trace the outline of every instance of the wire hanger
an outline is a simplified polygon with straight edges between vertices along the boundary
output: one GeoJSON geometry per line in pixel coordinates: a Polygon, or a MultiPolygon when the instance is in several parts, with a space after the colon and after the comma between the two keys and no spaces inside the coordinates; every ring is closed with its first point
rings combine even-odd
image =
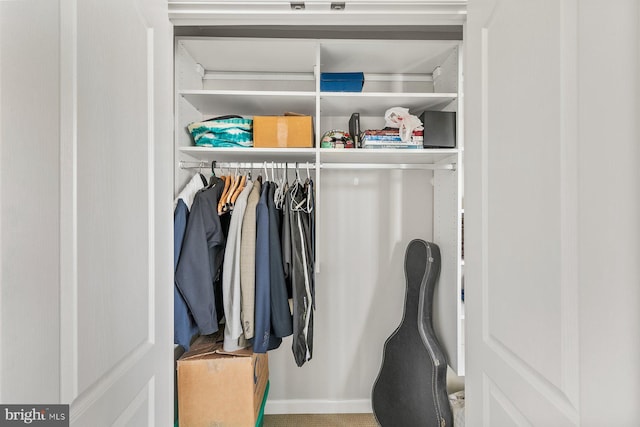
{"type": "Polygon", "coordinates": [[[278,181],[276,190],[274,194],[274,204],[277,209],[282,209],[284,205],[286,193],[286,182],[288,170],[288,165],[289,164],[285,163],[281,165],[281,172],[278,181]]]}
{"type": "Polygon", "coordinates": [[[295,212],[296,211],[304,211],[304,207],[306,203],[305,199],[296,202],[296,198],[298,195],[299,190],[302,185],[300,178],[298,166],[298,161],[295,164],[295,178],[291,192],[291,203],[290,210],[295,212]]]}

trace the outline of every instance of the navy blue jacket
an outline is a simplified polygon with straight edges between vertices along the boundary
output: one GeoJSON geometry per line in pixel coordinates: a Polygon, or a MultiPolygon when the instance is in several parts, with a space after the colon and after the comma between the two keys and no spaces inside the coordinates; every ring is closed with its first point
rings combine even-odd
{"type": "Polygon", "coordinates": [[[175,281],[189,308],[202,335],[212,334],[218,330],[218,317],[214,287],[220,273],[224,253],[225,239],[221,223],[217,213],[217,205],[223,189],[218,180],[213,187],[199,191],[196,195],[190,212],[180,256],[176,270],[175,281]]]}
{"type": "MultiPolygon", "coordinates": [[[[174,343],[182,346],[188,352],[192,337],[198,333],[198,329],[189,311],[186,303],[182,295],[179,291],[177,286],[174,282],[174,343]]],[[[188,219],[189,212],[186,204],[182,199],[178,199],[174,214],[174,273],[177,267],[188,219]]]]}
{"type": "Polygon", "coordinates": [[[274,337],[271,333],[270,280],[270,259],[269,236],[269,214],[267,201],[269,193],[270,182],[265,182],[262,188],[260,199],[256,207],[256,251],[255,268],[256,272],[255,291],[255,310],[253,351],[256,353],[264,353],[269,350],[276,348],[281,344],[281,338],[274,337]]]}

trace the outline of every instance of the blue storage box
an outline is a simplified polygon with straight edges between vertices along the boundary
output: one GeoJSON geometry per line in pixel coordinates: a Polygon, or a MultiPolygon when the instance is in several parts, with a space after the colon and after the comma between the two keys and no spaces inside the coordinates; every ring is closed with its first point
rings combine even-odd
{"type": "Polygon", "coordinates": [[[343,73],[321,73],[320,91],[325,92],[361,92],[364,84],[364,72],[345,72],[343,73]]]}

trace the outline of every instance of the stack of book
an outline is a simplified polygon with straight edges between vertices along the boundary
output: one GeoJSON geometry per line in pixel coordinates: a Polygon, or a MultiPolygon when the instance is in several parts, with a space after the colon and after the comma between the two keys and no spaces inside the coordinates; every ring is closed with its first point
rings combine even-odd
{"type": "Polygon", "coordinates": [[[410,141],[402,141],[399,133],[399,129],[387,128],[388,129],[376,130],[365,130],[362,134],[362,148],[372,149],[389,148],[419,149],[423,148],[424,130],[415,130],[410,141]]]}

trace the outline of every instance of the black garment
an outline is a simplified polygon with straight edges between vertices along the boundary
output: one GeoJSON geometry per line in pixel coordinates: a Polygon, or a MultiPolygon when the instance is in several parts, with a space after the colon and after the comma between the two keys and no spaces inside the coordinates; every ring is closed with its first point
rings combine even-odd
{"type": "Polygon", "coordinates": [[[309,319],[308,331],[306,339],[309,352],[309,358],[310,360],[313,352],[313,325],[315,305],[315,218],[315,196],[314,192],[313,181],[309,180],[308,185],[305,186],[306,191],[305,195],[307,199],[308,212],[304,213],[307,219],[308,227],[305,229],[307,238],[306,239],[309,269],[309,275],[311,299],[311,304],[308,315],[309,319]]]}
{"type": "MultiPolygon", "coordinates": [[[[215,302],[217,313],[217,319],[219,323],[224,316],[224,309],[222,280],[224,264],[224,248],[223,250],[222,259],[220,262],[220,266],[217,272],[214,283],[215,302]]],[[[225,241],[225,248],[228,237],[231,217],[231,212],[228,211],[220,215],[218,215],[225,241]]],[[[212,214],[217,216],[217,211],[212,214]]]]}
{"type": "Polygon", "coordinates": [[[310,252],[311,278],[311,290],[313,302],[312,307],[315,311],[315,256],[316,252],[315,245],[315,192],[313,180],[309,180],[307,187],[307,195],[309,210],[308,215],[309,219],[310,237],[308,241],[310,244],[309,252],[310,252]]]}
{"type": "Polygon", "coordinates": [[[291,225],[289,211],[290,213],[291,199],[289,188],[285,193],[282,211],[283,213],[282,218],[283,218],[281,230],[281,241],[282,253],[283,269],[287,291],[287,294],[289,299],[293,298],[292,285],[291,279],[292,259],[291,225]]]}
{"type": "Polygon", "coordinates": [[[306,210],[299,213],[301,222],[304,239],[303,249],[305,253],[306,273],[308,281],[308,292],[307,297],[311,301],[305,301],[305,314],[307,321],[305,339],[308,351],[307,360],[311,360],[313,347],[313,318],[315,305],[314,266],[313,244],[312,221],[312,216],[314,220],[314,210],[311,209],[313,201],[310,199],[309,186],[305,185],[305,190],[304,195],[306,202],[306,210]]]}
{"type": "Polygon", "coordinates": [[[217,204],[224,187],[219,182],[215,182],[213,187],[201,190],[195,196],[187,224],[185,235],[175,276],[175,282],[183,296],[197,324],[201,334],[207,335],[218,331],[218,319],[222,314],[215,306],[221,306],[219,292],[215,292],[215,283],[219,276],[224,254],[225,239],[220,221],[217,214],[217,204]]]}
{"type": "Polygon", "coordinates": [[[309,216],[302,209],[306,209],[306,197],[304,188],[300,183],[295,183],[290,191],[291,195],[291,206],[289,210],[291,230],[292,252],[292,264],[293,312],[293,338],[292,349],[297,366],[302,366],[306,361],[311,359],[312,343],[309,347],[313,335],[312,304],[313,304],[311,292],[312,281],[312,263],[310,246],[307,242],[310,238],[309,216]]]}
{"type": "Polygon", "coordinates": [[[267,204],[269,216],[269,251],[270,285],[271,323],[273,334],[278,337],[285,337],[291,335],[293,331],[292,322],[292,317],[289,309],[288,298],[283,269],[282,253],[280,239],[281,234],[280,229],[282,211],[275,208],[274,197],[277,186],[275,183],[271,182],[268,187],[268,195],[267,204]]]}

